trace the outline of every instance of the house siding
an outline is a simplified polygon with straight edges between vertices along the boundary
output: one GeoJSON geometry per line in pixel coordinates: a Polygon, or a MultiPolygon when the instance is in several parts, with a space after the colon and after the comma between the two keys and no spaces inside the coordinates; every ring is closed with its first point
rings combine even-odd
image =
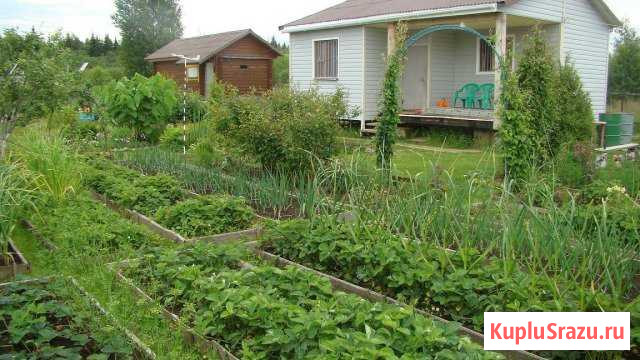
{"type": "Polygon", "coordinates": [[[443,98],[451,100],[451,94],[455,91],[454,80],[454,73],[456,53],[456,34],[452,32],[442,32],[431,35],[430,56],[431,62],[430,69],[431,75],[430,92],[431,106],[435,106],[438,101],[443,98]]]}
{"type": "Polygon", "coordinates": [[[330,94],[341,88],[347,92],[349,107],[360,109],[361,115],[356,119],[361,120],[363,114],[363,90],[364,86],[363,65],[364,39],[362,27],[351,27],[349,28],[304,32],[290,34],[290,83],[293,88],[304,90],[316,88],[322,93],[330,94]],[[313,40],[338,38],[338,81],[313,79],[313,40]]]}
{"type": "Polygon", "coordinates": [[[610,27],[606,24],[589,0],[567,0],[566,17],[566,22],[564,26],[564,56],[575,65],[577,71],[580,76],[586,91],[590,94],[595,115],[606,112],[606,106],[608,75],[608,68],[610,33],[610,27]]]}
{"type": "Polygon", "coordinates": [[[606,102],[610,33],[611,29],[603,19],[590,0],[521,0],[511,5],[505,6],[501,10],[508,14],[525,16],[559,22],[563,21],[563,12],[565,17],[564,24],[551,27],[547,35],[551,44],[559,44],[555,51],[563,59],[569,58],[573,62],[586,90],[590,95],[595,115],[606,111],[606,102]]]}
{"type": "Polygon", "coordinates": [[[387,31],[384,29],[370,28],[365,28],[365,66],[364,70],[365,78],[365,93],[363,115],[364,119],[368,121],[374,120],[378,115],[379,100],[382,89],[386,67],[387,43],[387,31]]]}
{"type": "Polygon", "coordinates": [[[510,15],[514,15],[556,22],[562,22],[562,0],[520,0],[512,4],[501,8],[503,12],[510,15]]]}

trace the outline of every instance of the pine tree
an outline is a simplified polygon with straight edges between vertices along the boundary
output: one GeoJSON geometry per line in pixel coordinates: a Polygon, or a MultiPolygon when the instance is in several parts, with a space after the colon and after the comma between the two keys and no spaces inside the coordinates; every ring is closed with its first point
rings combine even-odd
{"type": "Polygon", "coordinates": [[[181,37],[183,33],[181,18],[182,11],[178,0],[115,0],[116,13],[112,17],[113,22],[121,30],[121,41],[119,50],[122,62],[130,75],[137,72],[146,75],[151,73],[151,65],[145,61],[144,57],[175,39],[181,37]]]}

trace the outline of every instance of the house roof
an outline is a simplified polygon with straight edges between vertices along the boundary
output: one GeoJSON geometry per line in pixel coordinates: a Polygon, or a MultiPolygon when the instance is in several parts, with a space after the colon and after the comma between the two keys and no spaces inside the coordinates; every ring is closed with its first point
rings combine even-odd
{"type": "Polygon", "coordinates": [[[243,38],[249,35],[253,36],[258,40],[277,53],[280,54],[278,50],[274,48],[266,41],[256,34],[250,29],[233,31],[196,37],[179,39],[174,40],[146,57],[145,60],[152,62],[173,60],[182,61],[172,54],[179,54],[191,58],[195,58],[200,55],[200,63],[204,63],[209,59],[243,38]]]}
{"type": "MultiPolygon", "coordinates": [[[[280,27],[281,30],[292,27],[316,24],[360,19],[390,15],[396,15],[401,16],[423,11],[435,11],[447,9],[481,8],[493,6],[497,10],[498,5],[504,4],[508,5],[519,0],[395,0],[391,1],[387,0],[348,0],[339,4],[316,13],[289,23],[280,27]]],[[[605,20],[612,25],[618,25],[620,22],[603,0],[591,0],[594,5],[600,12],[605,20]]]]}

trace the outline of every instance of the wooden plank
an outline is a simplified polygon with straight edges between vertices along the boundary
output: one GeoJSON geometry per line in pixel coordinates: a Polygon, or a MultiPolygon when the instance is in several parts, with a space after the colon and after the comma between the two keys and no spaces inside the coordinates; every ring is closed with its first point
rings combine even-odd
{"type": "Polygon", "coordinates": [[[595,151],[602,152],[607,152],[621,150],[631,149],[638,148],[640,145],[635,143],[631,143],[631,144],[613,146],[611,147],[601,148],[595,149],[595,151]]]}

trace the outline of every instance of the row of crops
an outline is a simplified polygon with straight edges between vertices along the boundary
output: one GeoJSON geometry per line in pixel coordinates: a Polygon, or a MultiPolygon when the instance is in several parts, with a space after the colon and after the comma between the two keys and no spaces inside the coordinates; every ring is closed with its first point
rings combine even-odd
{"type": "MultiPolygon", "coordinates": [[[[259,217],[243,198],[220,194],[202,196],[188,192],[174,178],[161,174],[149,175],[118,165],[107,159],[77,160],[84,181],[72,194],[60,200],[50,196],[39,200],[39,211],[27,215],[41,239],[54,244],[56,254],[38,263],[44,267],[68,257],[71,264],[62,273],[105,272],[117,282],[113,272],[118,272],[126,282],[102,284],[106,277],[94,276],[92,289],[112,299],[113,288],[124,286],[133,294],[126,280],[147,295],[162,311],[149,311],[144,316],[160,319],[163,311],[174,314],[178,326],[188,329],[207,342],[218,344],[236,357],[250,359],[305,359],[309,358],[346,359],[468,359],[501,358],[499,354],[484,351],[467,337],[460,335],[460,325],[481,331],[484,311],[631,311],[633,329],[638,323],[638,304],[625,302],[624,298],[582,287],[549,273],[535,274],[519,269],[517,265],[470,248],[443,249],[435,245],[398,236],[378,224],[359,220],[347,222],[334,215],[316,216],[310,219],[277,221],[259,217]],[[128,220],[97,201],[88,190],[100,193],[121,207],[139,212],[156,221],[159,225],[191,239],[260,227],[259,242],[225,246],[196,241],[186,245],[173,243],[128,220]],[[400,306],[367,300],[350,293],[337,290],[325,276],[294,266],[278,266],[255,255],[259,249],[398,300],[408,306],[400,306]],[[428,313],[456,323],[441,322],[428,313]]],[[[190,358],[164,349],[158,342],[170,342],[176,334],[165,321],[149,326],[129,321],[128,325],[146,342],[154,343],[157,355],[164,358],[190,358]]],[[[107,358],[139,358],[135,351],[121,350],[124,355],[111,355],[110,345],[99,337],[86,343],[107,358]]],[[[582,358],[594,354],[576,353],[539,354],[559,358],[582,358]]],[[[79,342],[58,344],[60,349],[82,349],[82,337],[79,342]]],[[[31,351],[41,351],[52,344],[45,339],[32,345],[31,351]]],[[[19,340],[3,338],[5,349],[21,347],[19,340]]],[[[135,349],[135,343],[123,335],[124,346],[117,349],[135,349]]],[[[634,356],[639,333],[633,331],[634,352],[623,355],[634,356]]],[[[595,354],[605,358],[620,356],[614,353],[595,354]]],[[[11,322],[19,315],[4,315],[11,322]]]]}
{"type": "MultiPolygon", "coordinates": [[[[516,265],[469,248],[461,248],[454,251],[397,236],[375,224],[358,222],[350,223],[336,220],[336,216],[319,216],[311,220],[263,221],[259,248],[284,258],[394,298],[435,315],[457,322],[477,331],[482,331],[484,311],[555,311],[562,312],[585,311],[630,311],[632,315],[632,329],[638,322],[638,303],[628,303],[614,296],[582,287],[549,274],[533,274],[519,269],[516,265]]],[[[638,344],[638,332],[633,330],[633,343],[638,344]]]]}

